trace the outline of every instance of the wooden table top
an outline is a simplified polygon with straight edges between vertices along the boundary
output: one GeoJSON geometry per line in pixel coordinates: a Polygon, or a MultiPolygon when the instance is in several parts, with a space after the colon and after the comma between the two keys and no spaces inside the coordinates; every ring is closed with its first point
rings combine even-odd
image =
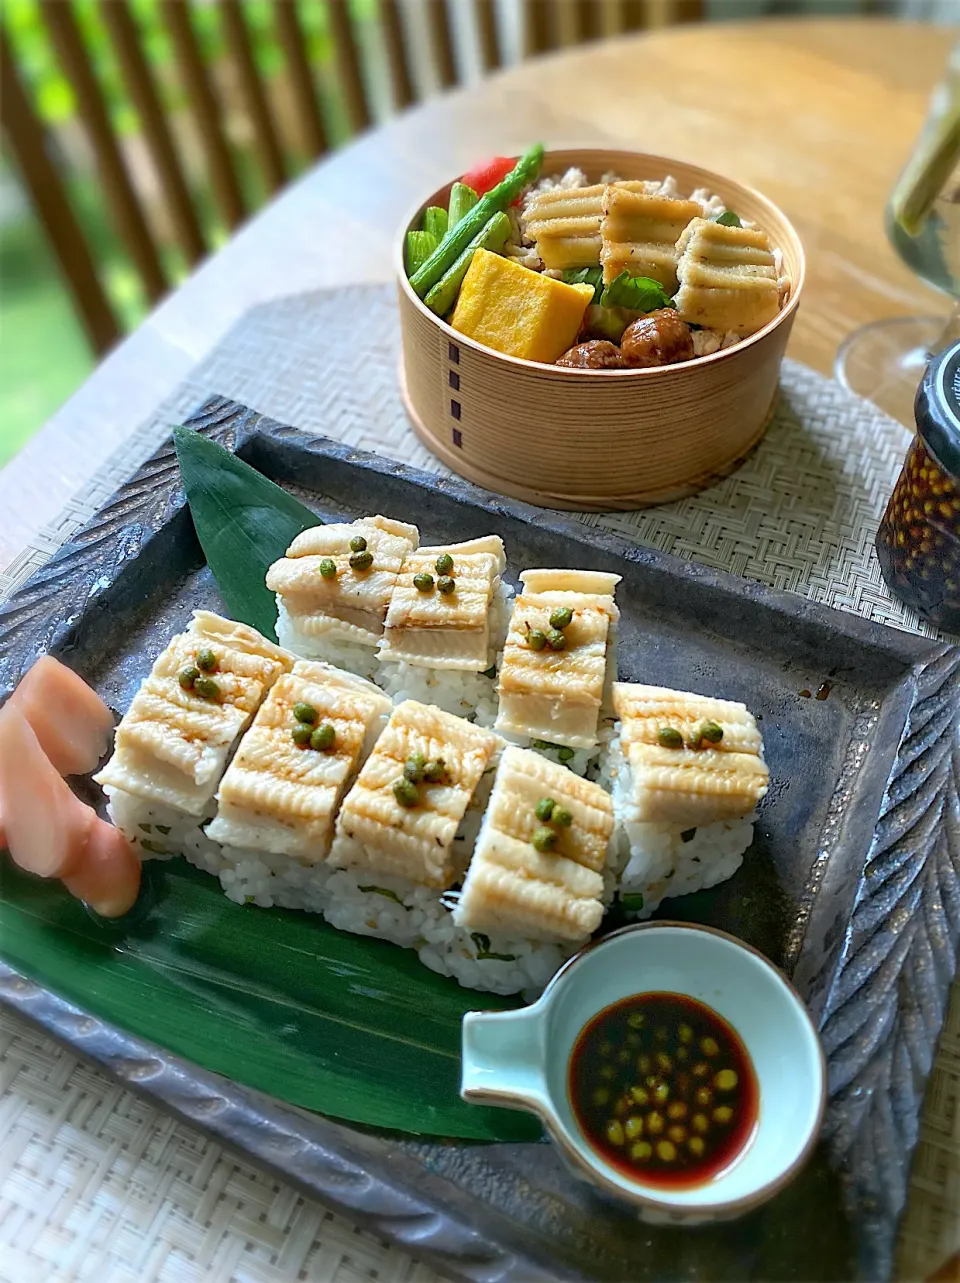
{"type": "Polygon", "coordinates": [[[99,368],[0,475],[0,567],[4,567],[47,524],[249,307],[265,299],[329,286],[389,280],[391,243],[403,215],[422,194],[487,154],[519,152],[531,141],[628,147],[683,158],[755,186],[781,205],[806,243],[809,277],[788,353],[828,374],[839,342],[866,321],[898,314],[945,311],[944,300],[923,285],[897,260],[883,233],[883,205],[924,117],[929,92],[944,67],[952,39],[943,28],[860,18],[848,20],[786,20],[681,27],[575,49],[552,58],[521,64],[484,83],[428,103],[372,132],[316,167],[256,217],[154,312],[99,368]]]}

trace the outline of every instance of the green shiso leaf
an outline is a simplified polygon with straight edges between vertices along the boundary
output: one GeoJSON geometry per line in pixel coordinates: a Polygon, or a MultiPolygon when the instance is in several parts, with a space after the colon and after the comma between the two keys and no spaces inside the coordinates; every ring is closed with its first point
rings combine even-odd
{"type": "Polygon", "coordinates": [[[323,523],[315,513],[231,452],[196,431],[181,426],[174,428],[173,436],[187,499],[198,538],[230,616],[254,627],[269,638],[275,638],[276,606],[274,595],[266,588],[265,577],[269,566],[283,555],[294,538],[305,529],[323,523]]]}
{"type": "Polygon", "coordinates": [[[603,271],[602,267],[585,267],[578,269],[568,269],[563,272],[562,280],[568,284],[591,284],[594,289],[593,304],[599,304],[603,290],[602,279],[603,271]]]}
{"type": "Polygon", "coordinates": [[[603,307],[615,307],[637,312],[644,313],[673,306],[671,298],[659,282],[650,278],[632,276],[625,270],[602,291],[600,302],[603,307]]]}
{"type": "Polygon", "coordinates": [[[180,860],[145,866],[145,889],[133,913],[112,923],[96,920],[57,883],[29,876],[1,854],[0,955],[14,968],[104,1020],[159,1045],[197,1065],[295,1105],[363,1125],[417,1134],[486,1140],[538,1139],[540,1125],[526,1114],[468,1104],[459,1098],[461,1023],[466,1010],[506,1010],[518,1003],[467,990],[425,968],[412,951],[336,930],[314,915],[235,904],[225,898],[217,881],[180,860]]]}
{"type": "Polygon", "coordinates": [[[727,210],[716,217],[715,221],[720,225],[737,227],[741,227],[742,223],[738,215],[733,210],[727,210]]]}

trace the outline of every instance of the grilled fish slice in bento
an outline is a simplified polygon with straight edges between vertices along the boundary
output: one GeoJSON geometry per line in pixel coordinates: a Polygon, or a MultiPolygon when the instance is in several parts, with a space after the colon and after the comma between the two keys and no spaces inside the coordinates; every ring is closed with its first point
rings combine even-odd
{"type": "Polygon", "coordinates": [[[603,282],[608,285],[625,270],[636,276],[648,277],[658,281],[671,294],[677,289],[678,238],[691,220],[701,215],[701,207],[697,202],[625,190],[621,184],[607,186],[602,199],[603,215],[601,226],[602,245],[600,259],[604,269],[603,282]]]}
{"type": "Polygon", "coordinates": [[[599,926],[603,913],[603,870],[613,826],[612,802],[605,790],[531,751],[510,746],[504,751],[483,825],[455,912],[454,921],[463,927],[530,939],[583,941],[599,926]]]}
{"type": "Polygon", "coordinates": [[[339,815],[330,856],[331,865],[397,876],[424,886],[447,889],[461,873],[454,852],[454,838],[477,786],[502,744],[497,735],[440,710],[409,699],[399,704],[345,799],[339,815]]]}
{"type": "Polygon", "coordinates": [[[327,640],[351,642],[373,647],[378,643],[396,580],[405,556],[420,542],[417,527],[376,515],[353,522],[315,526],[297,536],[284,557],[269,568],[266,587],[277,594],[280,608],[279,636],[295,650],[298,641],[317,644],[327,640]]]}
{"type": "Polygon", "coordinates": [[[250,628],[199,610],[186,632],[175,637],[159,657],[116,731],[114,754],[96,778],[99,783],[200,817],[211,802],[232,748],[281,674],[292,669],[294,658],[250,628]]]}
{"type": "Polygon", "coordinates": [[[725,225],[698,217],[685,229],[678,242],[679,258],[677,272],[680,285],[675,301],[682,320],[719,331],[735,331],[741,338],[753,333],[779,314],[780,296],[775,259],[765,233],[760,229],[725,225]]]}
{"type": "Polygon", "coordinates": [[[369,681],[322,663],[301,661],[277,681],[254,720],[224,776],[219,789],[217,817],[207,829],[207,836],[225,846],[291,856],[305,863],[317,863],[328,854],[336,812],[345,791],[383,726],[392,707],[390,700],[369,681]]]}
{"type": "Polygon", "coordinates": [[[770,773],[762,757],[762,740],[755,720],[744,704],[639,684],[614,683],[613,706],[620,723],[620,747],[630,775],[626,791],[632,805],[631,819],[640,822],[680,822],[699,825],[748,815],[767,791],[770,773]]]}
{"type": "Polygon", "coordinates": [[[493,535],[461,543],[418,549],[407,554],[394,587],[379,653],[380,657],[426,667],[480,672],[488,668],[496,657],[491,655],[490,610],[506,561],[502,539],[493,535]]]}
{"type": "Polygon", "coordinates": [[[614,602],[614,590],[621,577],[610,573],[573,570],[531,570],[521,573],[523,589],[514,604],[499,677],[499,710],[495,729],[573,748],[592,748],[597,742],[598,720],[613,649],[612,644],[619,612],[614,602]],[[563,649],[552,649],[554,622],[565,617],[568,612],[571,621],[562,627],[563,649]]]}
{"type": "MultiPolygon", "coordinates": [[[[561,188],[540,192],[531,198],[524,211],[526,235],[536,242],[536,252],[546,269],[564,269],[596,266],[600,264],[601,241],[602,199],[606,186],[601,183],[581,188],[561,188]]],[[[617,188],[629,191],[643,191],[650,187],[656,190],[658,183],[646,184],[642,181],[629,181],[615,184],[617,188]]]]}

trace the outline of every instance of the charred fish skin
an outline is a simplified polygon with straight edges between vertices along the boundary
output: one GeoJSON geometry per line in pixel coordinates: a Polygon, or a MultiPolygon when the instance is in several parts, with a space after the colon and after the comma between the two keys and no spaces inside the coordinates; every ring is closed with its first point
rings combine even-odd
{"type": "Polygon", "coordinates": [[[640,822],[663,822],[699,825],[750,815],[769,788],[769,770],[763,758],[763,741],[755,718],[742,703],[639,684],[617,682],[613,687],[613,706],[620,723],[620,746],[631,775],[633,819],[640,822]]]}
{"type": "Polygon", "coordinates": [[[417,527],[378,515],[352,522],[318,525],[299,534],[285,555],[268,569],[266,583],[298,632],[309,639],[325,635],[374,647],[382,636],[385,618],[404,558],[420,541],[417,527]]]}
{"type": "Polygon", "coordinates": [[[481,832],[454,915],[457,926],[509,936],[560,942],[582,942],[598,928],[604,912],[602,874],[614,825],[612,801],[604,789],[529,750],[511,746],[503,752],[481,832]]]}
{"type": "Polygon", "coordinates": [[[261,849],[309,864],[321,863],[329,852],[336,814],[344,795],[392,709],[389,699],[370,682],[320,662],[300,661],[276,682],[241,743],[221,782],[217,797],[217,816],[206,830],[207,836],[225,847],[253,850],[261,849]],[[324,732],[316,748],[312,742],[320,731],[324,732]]]}
{"type": "Polygon", "coordinates": [[[420,547],[407,552],[393,591],[378,652],[380,659],[406,662],[420,667],[477,672],[485,671],[492,663],[489,620],[492,602],[506,565],[505,547],[499,536],[492,535],[460,543],[420,547]]]}
{"type": "Polygon", "coordinates": [[[200,817],[207,810],[227,763],[230,752],[280,675],[293,669],[294,657],[249,627],[199,610],[185,633],[175,636],[153,665],[117,729],[113,754],[95,780],[106,788],[114,788],[200,817]]]}
{"type": "Polygon", "coordinates": [[[600,711],[609,682],[619,612],[613,597],[620,575],[573,570],[529,570],[521,573],[522,590],[514,603],[498,682],[499,706],[496,729],[504,733],[540,739],[571,748],[592,748],[597,744],[600,711]]]}
{"type": "Polygon", "coordinates": [[[386,727],[345,798],[339,814],[329,860],[332,867],[362,869],[407,879],[411,883],[443,890],[452,886],[461,871],[453,848],[455,837],[480,780],[503,745],[500,737],[458,717],[411,699],[396,706],[386,727]]]}

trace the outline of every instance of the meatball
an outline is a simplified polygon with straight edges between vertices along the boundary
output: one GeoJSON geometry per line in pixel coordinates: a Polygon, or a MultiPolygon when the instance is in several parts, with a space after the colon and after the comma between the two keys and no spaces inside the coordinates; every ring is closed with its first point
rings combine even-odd
{"type": "Polygon", "coordinates": [[[626,327],[621,339],[621,352],[623,360],[629,367],[638,368],[661,366],[693,359],[695,355],[692,333],[689,327],[674,309],[661,309],[639,318],[626,327]]]}
{"type": "Polygon", "coordinates": [[[557,365],[582,369],[618,369],[626,367],[620,351],[614,343],[603,340],[590,340],[575,345],[556,361],[557,365]]]}

